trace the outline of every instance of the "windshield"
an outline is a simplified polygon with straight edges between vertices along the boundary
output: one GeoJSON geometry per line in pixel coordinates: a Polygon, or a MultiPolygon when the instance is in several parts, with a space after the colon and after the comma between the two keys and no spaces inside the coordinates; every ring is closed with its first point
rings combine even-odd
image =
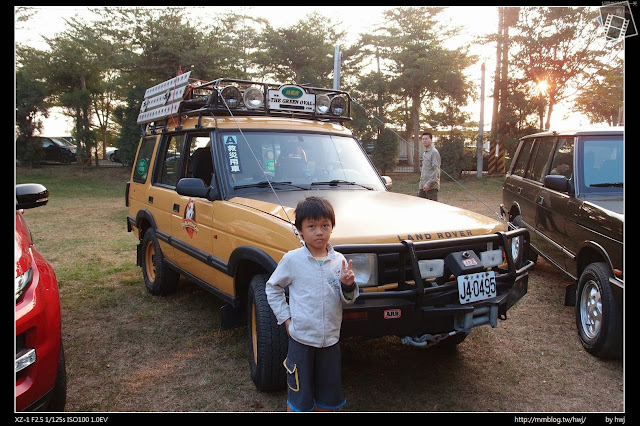
{"type": "Polygon", "coordinates": [[[312,184],[315,189],[329,189],[333,187],[363,189],[386,190],[380,178],[361,149],[356,140],[350,137],[320,134],[257,132],[224,132],[222,138],[231,172],[234,189],[268,187],[270,183],[280,183],[274,187],[281,189],[309,188],[312,184]]]}
{"type": "Polygon", "coordinates": [[[584,172],[584,176],[582,188],[586,193],[617,192],[622,192],[624,178],[623,169],[623,141],[622,137],[589,137],[584,139],[582,151],[582,164],[584,172]]]}

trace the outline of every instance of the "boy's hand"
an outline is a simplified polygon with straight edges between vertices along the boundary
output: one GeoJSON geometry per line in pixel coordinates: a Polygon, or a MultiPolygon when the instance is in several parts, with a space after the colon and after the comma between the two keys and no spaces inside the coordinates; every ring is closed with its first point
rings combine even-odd
{"type": "Polygon", "coordinates": [[[348,266],[345,258],[343,260],[341,275],[341,282],[346,285],[349,286],[353,284],[355,280],[355,275],[352,269],[352,265],[353,261],[349,259],[348,266]]]}

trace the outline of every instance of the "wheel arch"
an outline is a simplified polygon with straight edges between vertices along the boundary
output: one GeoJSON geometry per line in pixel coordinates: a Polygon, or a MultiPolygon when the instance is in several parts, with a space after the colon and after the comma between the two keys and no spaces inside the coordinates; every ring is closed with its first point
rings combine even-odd
{"type": "Polygon", "coordinates": [[[268,253],[258,248],[251,246],[239,246],[232,252],[227,266],[229,273],[234,279],[234,284],[235,292],[240,302],[238,308],[240,312],[245,312],[247,307],[249,285],[254,275],[263,274],[269,275],[275,270],[277,263],[268,253]]]}
{"type": "Polygon", "coordinates": [[[147,229],[152,228],[157,229],[156,223],[154,218],[151,212],[145,209],[142,209],[137,212],[135,220],[136,227],[138,230],[138,239],[142,240],[147,229]]]}

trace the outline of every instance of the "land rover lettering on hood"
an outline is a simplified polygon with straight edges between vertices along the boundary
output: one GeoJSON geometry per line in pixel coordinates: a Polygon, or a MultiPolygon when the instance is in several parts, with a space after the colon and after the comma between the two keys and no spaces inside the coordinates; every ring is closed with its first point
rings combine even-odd
{"type": "Polygon", "coordinates": [[[284,254],[302,244],[294,225],[296,203],[309,195],[319,195],[333,203],[337,223],[330,239],[333,247],[351,261],[360,292],[357,302],[343,308],[342,336],[399,336],[403,343],[418,346],[461,343],[475,326],[495,326],[527,292],[529,235],[527,229],[509,230],[505,222],[437,202],[391,192],[391,178],[379,175],[346,125],[351,117],[351,97],[344,91],[289,84],[285,85],[223,78],[207,82],[190,83],[189,72],[147,89],[138,121],[144,130],[126,190],[127,228],[138,238],[137,259],[148,291],[156,295],[175,293],[180,275],[218,296],[225,304],[221,312],[222,328],[246,326],[250,351],[250,375],[259,391],[285,389],[284,361],[287,351],[287,332],[279,325],[266,300],[265,284],[284,254]]]}

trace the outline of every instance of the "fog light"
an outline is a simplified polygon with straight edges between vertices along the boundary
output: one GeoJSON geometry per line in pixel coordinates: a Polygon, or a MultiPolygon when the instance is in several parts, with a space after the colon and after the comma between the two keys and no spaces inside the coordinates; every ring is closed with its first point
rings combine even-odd
{"type": "Polygon", "coordinates": [[[31,348],[32,349],[26,349],[17,354],[16,353],[15,366],[15,371],[16,373],[33,364],[36,362],[36,353],[35,349],[31,348]]]}

